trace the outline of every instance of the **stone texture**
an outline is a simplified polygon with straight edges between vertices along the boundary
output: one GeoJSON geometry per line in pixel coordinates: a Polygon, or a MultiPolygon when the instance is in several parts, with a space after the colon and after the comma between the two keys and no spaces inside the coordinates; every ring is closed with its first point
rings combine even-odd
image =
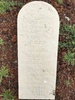
{"type": "Polygon", "coordinates": [[[33,2],[26,4],[20,11],[18,17],[18,67],[19,85],[19,99],[55,99],[55,95],[54,95],[56,83],[56,79],[57,63],[58,42],[59,30],[59,17],[57,12],[54,7],[47,3],[42,1],[33,1],[33,2]]]}

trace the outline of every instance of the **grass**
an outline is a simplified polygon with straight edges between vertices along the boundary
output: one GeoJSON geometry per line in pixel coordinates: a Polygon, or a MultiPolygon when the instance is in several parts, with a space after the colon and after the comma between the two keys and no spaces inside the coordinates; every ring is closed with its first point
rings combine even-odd
{"type": "Polygon", "coordinates": [[[19,3],[18,1],[17,6],[21,7],[25,5],[24,3],[20,2],[19,3]]]}
{"type": "Polygon", "coordinates": [[[75,57],[75,53],[72,53],[71,51],[67,51],[69,52],[63,56],[65,57],[62,59],[68,63],[68,65],[70,65],[74,66],[75,64],[75,59],[74,55],[75,57]]]}
{"type": "Polygon", "coordinates": [[[3,45],[4,43],[2,38],[0,38],[0,45],[3,45]]]}
{"type": "Polygon", "coordinates": [[[75,51],[75,24],[71,26],[71,25],[64,24],[63,26],[61,23],[60,32],[60,36],[65,38],[63,40],[62,42],[59,42],[59,47],[61,48],[65,48],[65,47],[73,51],[74,49],[75,51]]]}
{"type": "Polygon", "coordinates": [[[68,33],[64,35],[66,35],[69,34],[70,35],[74,35],[74,38],[75,36],[74,32],[75,34],[75,24],[71,25],[65,24],[62,25],[61,23],[60,30],[62,32],[68,33]],[[70,34],[70,33],[71,33],[72,34],[70,34]]]}
{"type": "Polygon", "coordinates": [[[69,51],[64,55],[63,60],[63,61],[68,63],[68,65],[70,65],[74,66],[75,64],[75,23],[74,25],[62,24],[61,23],[60,32],[60,37],[64,37],[61,39],[63,40],[59,42],[59,47],[60,49],[65,48],[66,48],[66,51],[64,52],[69,51]]]}
{"type": "Polygon", "coordinates": [[[63,0],[58,0],[56,1],[60,4],[63,4],[63,0]]]}
{"type": "Polygon", "coordinates": [[[12,1],[14,0],[0,0],[0,14],[5,13],[6,13],[6,10],[11,11],[12,11],[12,7],[16,5],[17,6],[21,6],[21,7],[25,4],[20,2],[19,1],[18,4],[16,0],[12,1]]]}
{"type": "Polygon", "coordinates": [[[70,86],[71,84],[70,80],[68,79],[69,80],[65,80],[66,86],[70,86]]]}
{"type": "Polygon", "coordinates": [[[4,0],[0,0],[0,14],[3,13],[5,13],[8,8],[10,11],[12,10],[12,6],[16,5],[15,4],[15,2],[14,1],[4,0]]]}
{"type": "Polygon", "coordinates": [[[0,84],[2,81],[3,77],[8,77],[9,72],[9,68],[8,70],[5,66],[2,66],[0,70],[0,84]]]}
{"type": "Polygon", "coordinates": [[[12,92],[9,90],[4,90],[4,91],[0,96],[3,97],[3,100],[15,100],[15,97],[14,97],[12,92]]]}

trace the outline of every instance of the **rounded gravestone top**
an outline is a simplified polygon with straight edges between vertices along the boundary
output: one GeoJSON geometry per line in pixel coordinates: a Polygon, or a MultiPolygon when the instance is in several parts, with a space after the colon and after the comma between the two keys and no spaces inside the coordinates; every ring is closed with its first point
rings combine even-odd
{"type": "Polygon", "coordinates": [[[24,22],[29,23],[26,21],[30,21],[30,24],[32,20],[34,24],[34,20],[36,20],[36,24],[38,21],[40,25],[41,21],[41,20],[45,22],[47,19],[50,20],[51,20],[51,22],[53,25],[54,28],[56,25],[56,23],[59,27],[59,17],[58,13],[54,7],[50,4],[46,2],[42,1],[35,1],[28,3],[22,7],[23,8],[19,11],[18,18],[20,25],[22,23],[23,25],[23,22],[26,23],[24,22]],[[23,20],[23,21],[20,20],[24,19],[23,20]]]}

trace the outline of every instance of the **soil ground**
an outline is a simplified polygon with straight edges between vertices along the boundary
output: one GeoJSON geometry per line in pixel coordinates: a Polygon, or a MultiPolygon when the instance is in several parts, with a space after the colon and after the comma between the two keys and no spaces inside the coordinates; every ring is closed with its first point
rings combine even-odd
{"type": "MultiPolygon", "coordinates": [[[[6,14],[1,14],[0,17],[0,38],[2,38],[4,42],[4,44],[0,46],[0,66],[5,65],[3,66],[7,66],[10,70],[9,77],[5,78],[3,78],[2,83],[0,86],[0,94],[2,94],[5,88],[6,89],[10,89],[13,93],[16,98],[15,100],[19,100],[18,97],[18,66],[17,49],[17,17],[18,13],[21,8],[22,7],[18,7],[14,6],[12,11],[7,11],[6,14]]],[[[57,76],[56,93],[56,99],[54,100],[75,100],[75,66],[73,67],[68,66],[67,63],[63,62],[62,58],[64,53],[67,52],[66,48],[62,49],[59,48],[58,55],[58,61],[57,72],[57,76]],[[70,86],[66,86],[65,80],[66,80],[69,79],[71,81],[71,85],[70,86]]],[[[75,22],[75,2],[71,0],[64,0],[63,5],[56,2],[58,1],[55,0],[43,0],[47,2],[48,2],[54,6],[57,10],[59,14],[61,23],[63,24],[64,23],[71,25],[73,25],[75,22]],[[69,21],[64,17],[66,16],[70,18],[70,21],[69,21]]],[[[59,41],[63,42],[63,39],[60,39],[64,37],[59,36],[59,41]]],[[[31,1],[29,0],[27,0],[26,3],[31,1]]],[[[1,97],[0,100],[3,100],[1,97]]]]}

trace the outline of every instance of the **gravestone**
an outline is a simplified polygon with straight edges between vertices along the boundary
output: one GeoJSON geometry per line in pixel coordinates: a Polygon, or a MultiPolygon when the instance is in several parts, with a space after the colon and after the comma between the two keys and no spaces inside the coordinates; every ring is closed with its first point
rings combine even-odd
{"type": "Polygon", "coordinates": [[[59,17],[57,12],[53,6],[45,2],[41,1],[34,1],[25,5],[20,11],[18,15],[18,67],[19,91],[19,99],[55,99],[56,80],[57,64],[57,59],[58,45],[59,27],[59,17]]]}

